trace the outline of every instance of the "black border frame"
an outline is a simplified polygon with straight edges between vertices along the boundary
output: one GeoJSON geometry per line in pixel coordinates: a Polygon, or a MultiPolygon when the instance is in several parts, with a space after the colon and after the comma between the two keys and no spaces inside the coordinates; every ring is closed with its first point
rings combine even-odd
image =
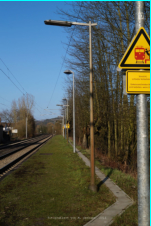
{"type": "Polygon", "coordinates": [[[145,29],[140,29],[140,31],[137,36],[133,42],[131,46],[126,54],[125,58],[122,60],[120,65],[118,65],[122,68],[123,66],[123,68],[127,67],[125,68],[131,68],[129,69],[133,68],[148,69],[150,68],[150,64],[146,64],[142,65],[143,64],[136,64],[138,65],[134,64],[125,64],[126,61],[132,51],[132,50],[137,42],[141,35],[143,34],[145,38],[149,45],[150,47],[150,41],[144,30],[145,29]]]}

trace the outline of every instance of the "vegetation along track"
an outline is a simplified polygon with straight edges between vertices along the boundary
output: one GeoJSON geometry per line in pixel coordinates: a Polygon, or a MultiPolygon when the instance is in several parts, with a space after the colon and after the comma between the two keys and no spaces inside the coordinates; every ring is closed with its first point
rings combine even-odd
{"type": "Polygon", "coordinates": [[[12,167],[26,157],[30,154],[36,149],[51,138],[53,136],[44,135],[34,139],[26,140],[26,142],[21,142],[17,143],[14,145],[13,146],[9,145],[8,144],[7,148],[3,149],[0,150],[0,178],[4,176],[11,168],[12,167]]]}

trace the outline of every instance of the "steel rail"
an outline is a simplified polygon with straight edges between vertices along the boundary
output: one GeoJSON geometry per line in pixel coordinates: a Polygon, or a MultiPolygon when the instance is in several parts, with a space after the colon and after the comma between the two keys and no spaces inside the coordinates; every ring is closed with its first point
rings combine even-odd
{"type": "MultiPolygon", "coordinates": [[[[39,136],[32,138],[23,140],[21,141],[16,142],[12,143],[4,144],[5,145],[0,145],[0,150],[5,149],[10,147],[14,147],[19,145],[23,143],[25,143],[32,140],[37,138],[41,136],[39,136]]],[[[40,135],[43,136],[45,135],[40,135]]]]}
{"type": "Polygon", "coordinates": [[[46,138],[47,136],[44,138],[44,137],[40,139],[35,139],[34,142],[30,143],[25,143],[25,146],[13,151],[11,151],[5,154],[0,156],[0,160],[1,160],[7,157],[20,151],[27,147],[36,143],[39,141],[40,141],[46,138]]]}
{"type": "Polygon", "coordinates": [[[38,144],[37,146],[33,148],[29,151],[19,157],[6,165],[4,167],[0,168],[0,174],[2,174],[14,165],[22,159],[28,155],[33,151],[46,142],[53,137],[51,136],[52,137],[48,136],[50,137],[42,143],[38,144]]]}

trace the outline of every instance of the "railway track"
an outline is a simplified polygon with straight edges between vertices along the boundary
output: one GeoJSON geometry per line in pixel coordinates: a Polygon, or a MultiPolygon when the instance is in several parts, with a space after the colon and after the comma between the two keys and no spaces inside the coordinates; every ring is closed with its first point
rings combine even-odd
{"type": "Polygon", "coordinates": [[[40,135],[42,136],[33,137],[35,138],[26,139],[21,141],[9,143],[8,144],[0,145],[0,152],[1,154],[1,150],[13,147],[19,146],[20,144],[24,144],[34,140],[38,138],[41,138],[47,135],[40,135]]]}
{"type": "Polygon", "coordinates": [[[25,142],[20,142],[13,144],[7,145],[7,147],[0,148],[0,179],[1,179],[9,172],[15,167],[19,164],[26,159],[40,148],[43,144],[49,140],[52,136],[44,135],[39,137],[24,141],[25,142]]]}
{"type": "Polygon", "coordinates": [[[43,139],[49,135],[42,135],[42,136],[34,138],[29,139],[24,141],[19,142],[4,146],[5,147],[0,147],[0,160],[18,151],[23,149],[23,148],[31,145],[43,139]]]}

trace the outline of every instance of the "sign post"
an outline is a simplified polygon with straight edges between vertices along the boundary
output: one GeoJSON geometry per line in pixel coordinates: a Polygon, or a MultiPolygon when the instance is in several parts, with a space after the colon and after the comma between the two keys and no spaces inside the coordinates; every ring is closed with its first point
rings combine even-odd
{"type": "Polygon", "coordinates": [[[133,39],[118,66],[120,69],[124,69],[128,70],[126,73],[126,92],[129,94],[138,94],[137,97],[136,115],[137,123],[137,168],[138,190],[138,226],[150,226],[150,199],[149,176],[149,158],[148,135],[148,117],[147,102],[147,98],[145,94],[150,94],[150,39],[144,28],[144,1],[135,1],[135,31],[136,35],[133,39]],[[145,70],[148,69],[148,71],[145,70]]]}
{"type": "MultiPolygon", "coordinates": [[[[147,102],[147,98],[145,94],[141,94],[137,95],[137,148],[137,166],[138,188],[138,226],[149,226],[150,224],[150,197],[149,178],[149,160],[148,155],[149,157],[148,142],[148,117],[147,102]]],[[[135,24],[136,32],[142,27],[144,26],[144,2],[142,1],[136,1],[135,4],[135,24]]],[[[145,61],[145,64],[149,63],[145,61]]],[[[150,51],[150,46],[149,48],[149,53],[150,51]]]]}

